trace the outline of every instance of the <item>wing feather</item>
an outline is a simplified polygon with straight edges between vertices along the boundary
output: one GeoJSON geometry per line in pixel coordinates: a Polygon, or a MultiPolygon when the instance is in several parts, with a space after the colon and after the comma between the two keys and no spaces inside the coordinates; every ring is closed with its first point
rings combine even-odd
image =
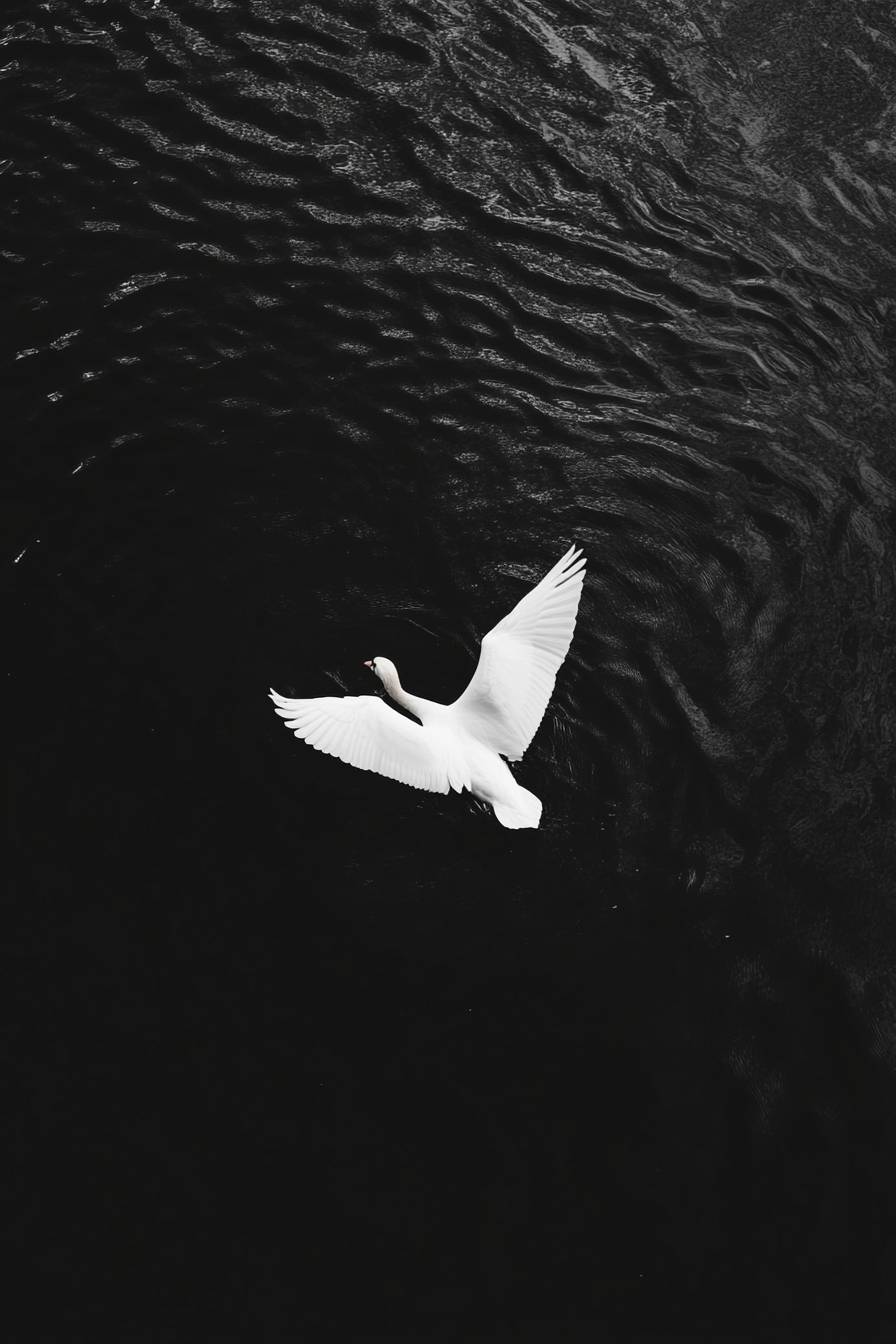
{"type": "Polygon", "coordinates": [[[450,792],[449,774],[455,775],[450,758],[437,734],[401,715],[375,696],[288,699],[271,690],[270,694],[276,712],[297,737],[319,750],[358,768],[372,771],[419,789],[442,793],[450,792]]]}
{"type": "Polygon", "coordinates": [[[543,717],[554,688],[556,676],[572,641],[584,577],[585,561],[580,550],[573,546],[536,586],[483,638],[478,665],[468,686],[452,707],[469,733],[511,760],[519,760],[529,745],[543,717]]]}

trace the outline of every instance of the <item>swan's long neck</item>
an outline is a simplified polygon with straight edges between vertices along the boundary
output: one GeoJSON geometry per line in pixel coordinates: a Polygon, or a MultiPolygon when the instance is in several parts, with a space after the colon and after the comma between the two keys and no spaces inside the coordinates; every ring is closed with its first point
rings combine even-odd
{"type": "Polygon", "coordinates": [[[382,677],[382,683],[387,693],[391,699],[417,717],[421,718],[420,710],[425,706],[426,702],[406,692],[402,687],[397,672],[387,672],[382,677]]]}

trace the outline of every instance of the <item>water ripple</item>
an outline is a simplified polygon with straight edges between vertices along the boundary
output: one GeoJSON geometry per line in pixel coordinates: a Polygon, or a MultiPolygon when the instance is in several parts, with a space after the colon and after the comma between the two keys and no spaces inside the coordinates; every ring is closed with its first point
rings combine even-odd
{"type": "MultiPolygon", "coordinates": [[[[528,769],[537,792],[554,776],[570,785],[561,810],[582,835],[611,837],[621,872],[657,871],[668,889],[717,897],[775,881],[787,891],[795,867],[882,898],[893,870],[896,467],[893,454],[896,332],[891,224],[896,191],[892,98],[896,47],[877,6],[786,8],[765,24],[749,5],[561,0],[307,5],[221,0],[48,0],[3,29],[3,254],[12,283],[6,323],[15,478],[23,503],[11,552],[22,584],[80,572],[81,604],[106,628],[128,623],[165,651],[172,623],[199,665],[233,697],[268,674],[232,646],[246,641],[293,658],[295,605],[332,661],[369,627],[373,574],[421,680],[448,694],[463,684],[481,629],[572,538],[589,553],[589,577],[572,658],[528,769]],[[441,652],[416,627],[424,610],[441,652]]],[[[774,1064],[741,1049],[731,1067],[765,1074],[756,1094],[769,1115],[777,1106],[774,1064]]]]}

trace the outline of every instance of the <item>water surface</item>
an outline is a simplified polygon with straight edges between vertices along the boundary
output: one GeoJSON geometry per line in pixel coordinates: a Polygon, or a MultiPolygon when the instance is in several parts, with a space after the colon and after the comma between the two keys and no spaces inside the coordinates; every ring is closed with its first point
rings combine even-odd
{"type": "Polygon", "coordinates": [[[114,1315],[124,1339],[189,1327],[282,1338],[361,1325],[372,1335],[580,1329],[711,1337],[884,1328],[895,1308],[894,1016],[896,765],[893,149],[896,33],[886,4],[510,1],[291,5],[256,0],[54,0],[15,7],[3,35],[6,429],[14,475],[16,843],[24,1016],[22,1157],[37,1158],[41,1181],[23,1184],[21,1213],[71,1337],[114,1315]],[[481,636],[574,540],[590,559],[577,634],[549,713],[518,776],[546,802],[541,831],[512,837],[468,801],[406,791],[298,747],[270,711],[265,688],[306,695],[370,690],[361,660],[392,656],[413,691],[447,700],[466,684],[481,636]]]}

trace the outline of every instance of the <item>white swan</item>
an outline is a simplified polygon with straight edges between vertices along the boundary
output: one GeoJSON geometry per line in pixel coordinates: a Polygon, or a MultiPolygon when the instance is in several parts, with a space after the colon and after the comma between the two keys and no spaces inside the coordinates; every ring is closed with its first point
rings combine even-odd
{"type": "Polygon", "coordinates": [[[390,697],[420,720],[416,724],[373,696],[288,699],[270,690],[277,712],[296,735],[314,747],[361,769],[371,770],[414,787],[440,793],[466,789],[492,806],[499,823],[511,829],[538,827],[543,806],[537,797],[517,783],[504,760],[519,761],[543,719],[559,670],[572,641],[586,562],[574,546],[482,641],[478,664],[468,687],[456,701],[446,706],[404,692],[393,662],[381,656],[365,663],[380,679],[390,697]]]}

